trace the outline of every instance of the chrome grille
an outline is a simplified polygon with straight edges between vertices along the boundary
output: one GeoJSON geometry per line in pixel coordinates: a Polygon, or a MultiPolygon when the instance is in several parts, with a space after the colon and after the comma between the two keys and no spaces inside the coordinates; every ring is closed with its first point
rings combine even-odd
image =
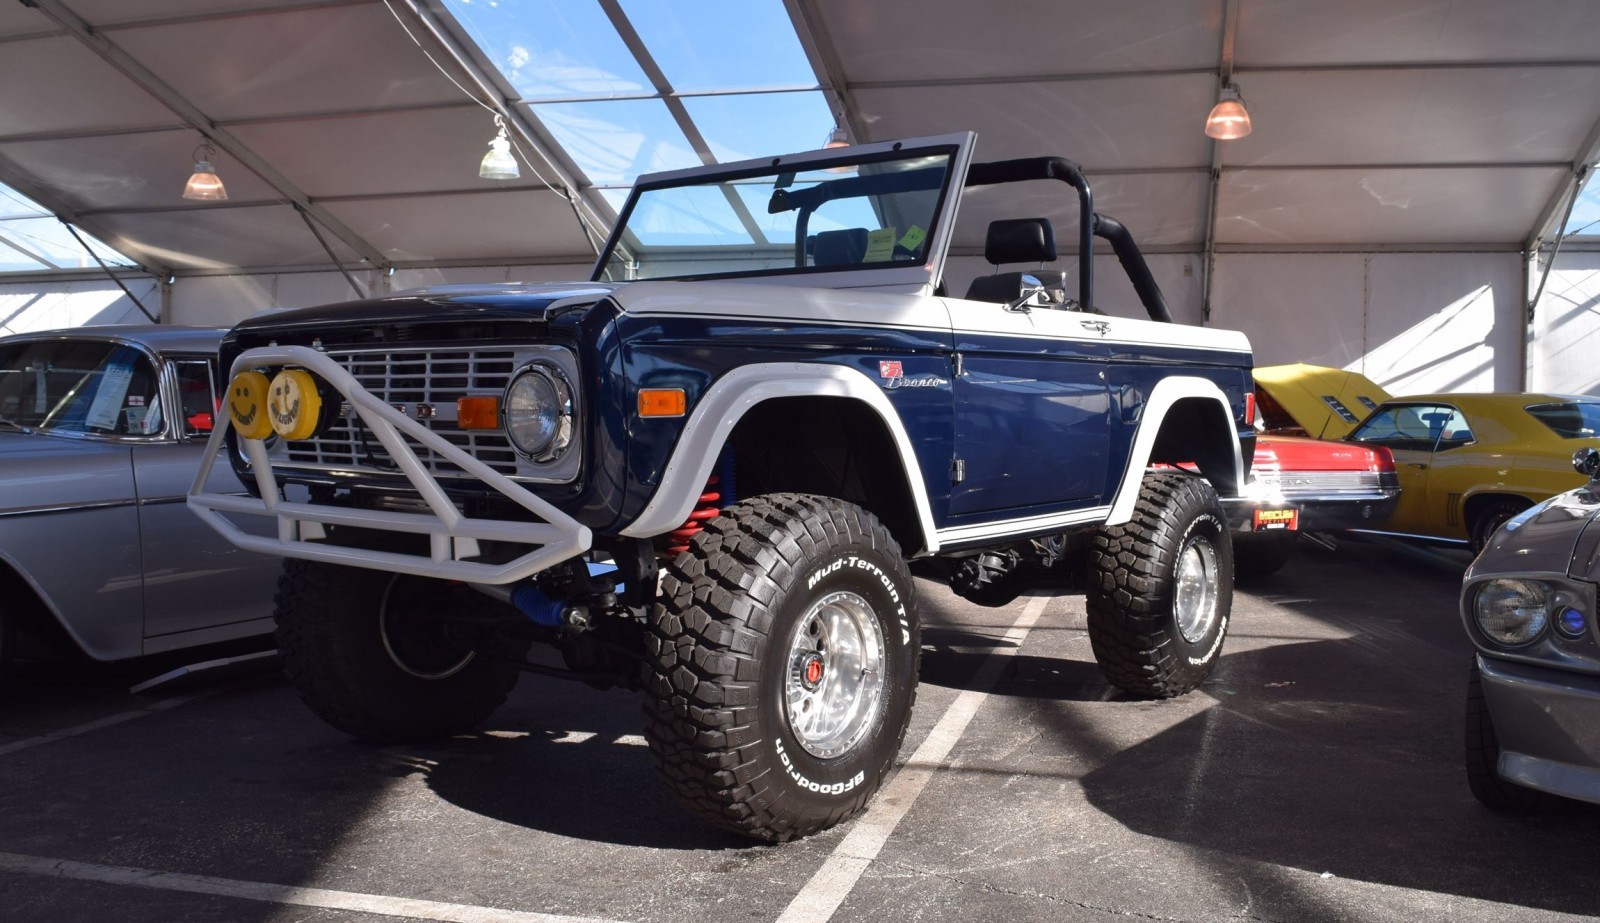
{"type": "MultiPolygon", "coordinates": [[[[456,402],[459,397],[474,395],[501,396],[517,364],[518,351],[506,349],[440,350],[328,351],[328,355],[351,373],[366,390],[392,406],[403,407],[408,416],[504,475],[518,475],[520,458],[501,429],[464,431],[457,427],[456,402]],[[436,416],[417,419],[417,405],[431,405],[436,416]]],[[[289,464],[369,471],[398,471],[393,459],[360,418],[346,407],[337,420],[319,438],[291,443],[279,451],[289,464]]],[[[407,440],[429,472],[441,476],[462,475],[461,469],[420,444],[407,440]]]]}

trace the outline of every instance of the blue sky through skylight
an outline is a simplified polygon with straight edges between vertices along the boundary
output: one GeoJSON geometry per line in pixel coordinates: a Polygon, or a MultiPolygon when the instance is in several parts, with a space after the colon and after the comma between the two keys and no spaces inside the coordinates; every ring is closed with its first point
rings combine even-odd
{"type": "MultiPolygon", "coordinates": [[[[47,210],[10,187],[0,184],[0,273],[40,271],[59,269],[97,268],[98,264],[83,248],[62,223],[47,210]]],[[[87,234],[80,231],[85,240],[109,266],[131,266],[135,264],[87,234]]]]}
{"type": "Polygon", "coordinates": [[[1562,233],[1587,236],[1600,236],[1600,168],[1592,168],[1575,204],[1566,225],[1562,233]]]}
{"type": "MultiPolygon", "coordinates": [[[[599,0],[444,0],[444,4],[594,186],[629,186],[642,173],[701,165],[701,160],[663,100],[638,98],[659,95],[636,58],[630,53],[599,0]]],[[[674,93],[683,95],[683,106],[717,162],[821,148],[835,120],[781,0],[701,0],[693,4],[664,3],[659,0],[618,0],[622,11],[674,93]],[[788,92],[722,95],[754,90],[788,92]]]]}

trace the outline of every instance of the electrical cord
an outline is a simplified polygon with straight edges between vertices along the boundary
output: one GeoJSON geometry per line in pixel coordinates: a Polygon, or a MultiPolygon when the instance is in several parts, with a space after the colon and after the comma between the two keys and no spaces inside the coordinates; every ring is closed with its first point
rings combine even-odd
{"type": "MultiPolygon", "coordinates": [[[[545,177],[535,166],[535,158],[524,149],[516,133],[509,133],[508,138],[535,177],[549,189],[563,198],[572,209],[592,249],[598,254],[607,235],[601,232],[584,212],[570,187],[555,184],[545,177]]],[[[465,87],[440,63],[420,40],[394,6],[392,0],[383,0],[386,9],[423,54],[448,81],[476,104],[499,117],[509,117],[509,113],[483,100],[476,94],[465,87]]]]}

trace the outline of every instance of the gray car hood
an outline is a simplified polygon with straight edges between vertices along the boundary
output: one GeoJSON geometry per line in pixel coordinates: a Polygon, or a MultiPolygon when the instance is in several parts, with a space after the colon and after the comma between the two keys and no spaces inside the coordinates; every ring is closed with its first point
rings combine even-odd
{"type": "Polygon", "coordinates": [[[1600,581],[1600,492],[1600,485],[1592,484],[1551,498],[1509,521],[1473,564],[1471,572],[1531,572],[1562,573],[1584,581],[1600,581]]]}

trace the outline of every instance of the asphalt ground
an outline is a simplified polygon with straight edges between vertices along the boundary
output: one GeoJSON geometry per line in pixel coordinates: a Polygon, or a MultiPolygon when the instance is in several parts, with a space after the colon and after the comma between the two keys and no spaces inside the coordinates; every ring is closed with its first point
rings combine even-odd
{"type": "Polygon", "coordinates": [[[1163,703],[1133,699],[1109,689],[1092,661],[1080,597],[1046,587],[1002,609],[978,609],[919,577],[924,629],[923,681],[899,771],[862,818],[800,843],[760,846],[707,829],[676,807],[653,776],[634,695],[528,676],[481,732],[426,747],[373,747],[351,741],[312,718],[266,660],[237,664],[134,695],[126,687],[173,664],[33,666],[0,695],[0,921],[36,921],[598,921],[1003,920],[1094,921],[1540,921],[1588,918],[1600,912],[1600,886],[1589,868],[1600,833],[1600,808],[1564,802],[1530,817],[1502,817],[1480,807],[1466,791],[1461,720],[1470,653],[1454,605],[1465,555],[1349,541],[1335,551],[1308,547],[1280,574],[1239,587],[1225,653],[1214,676],[1193,694],[1163,703]]]}

